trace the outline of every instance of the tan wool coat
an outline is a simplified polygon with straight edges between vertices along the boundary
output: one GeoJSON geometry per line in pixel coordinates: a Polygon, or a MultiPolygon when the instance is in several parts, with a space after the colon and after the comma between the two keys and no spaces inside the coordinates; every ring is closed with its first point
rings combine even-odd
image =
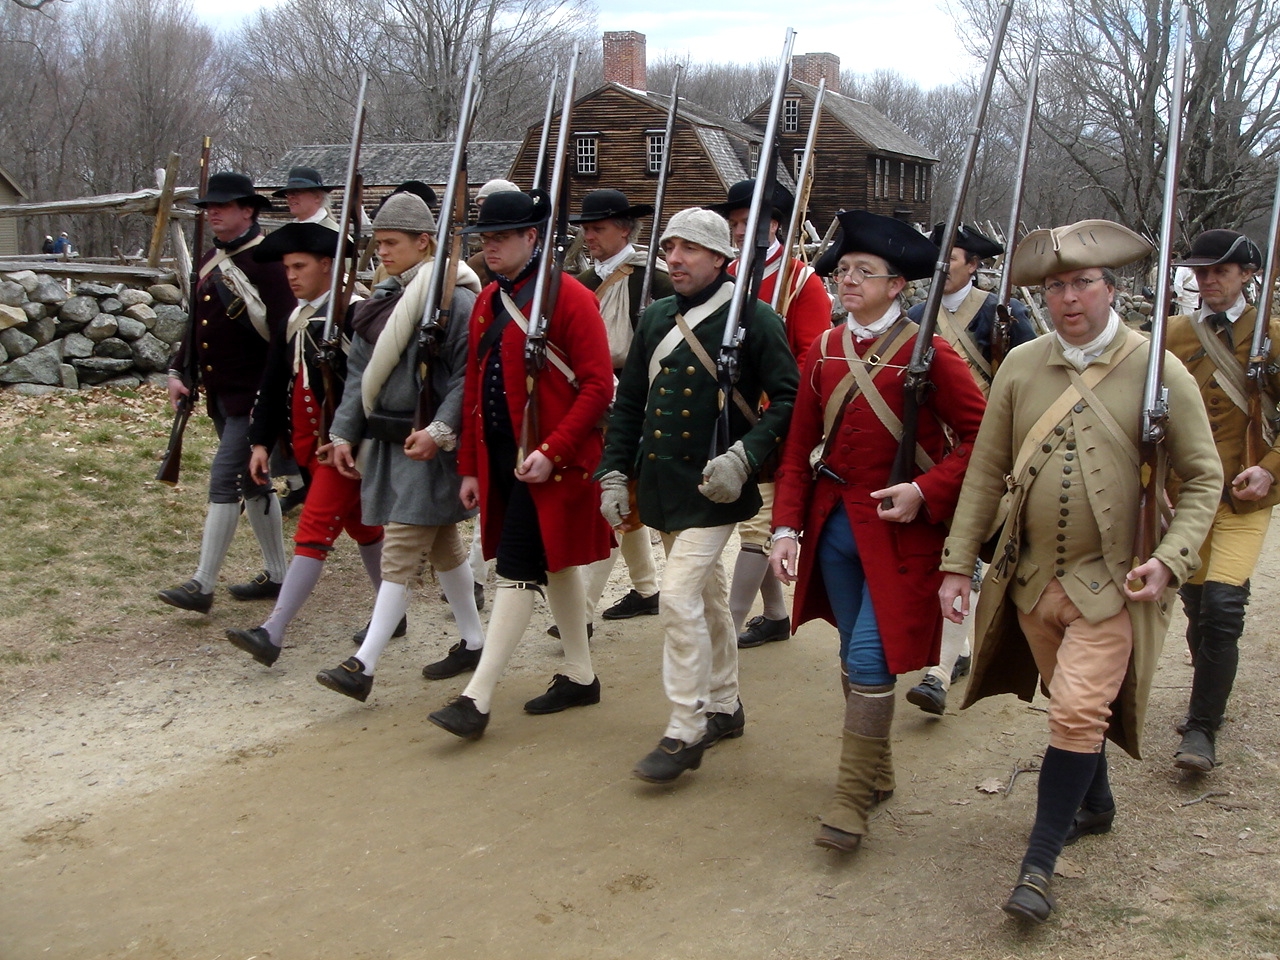
{"type": "MultiPolygon", "coordinates": [[[[1024,493],[1036,479],[1010,491],[1007,519],[998,528],[1008,475],[1030,429],[1069,386],[1068,363],[1055,336],[1045,336],[1012,350],[997,373],[944,551],[942,569],[949,573],[970,574],[982,542],[998,530],[996,557],[1012,556],[1014,562],[989,566],[978,602],[973,674],[963,706],[997,694],[1012,693],[1029,702],[1034,696],[1038,673],[1009,595],[1012,578],[1035,569],[1055,566],[1055,541],[1027,543],[1021,535],[1024,493]]],[[[1196,382],[1176,358],[1166,356],[1164,381],[1169,391],[1168,433],[1164,445],[1169,463],[1183,481],[1172,522],[1153,554],[1173,572],[1170,588],[1158,602],[1124,602],[1133,622],[1134,644],[1126,676],[1115,702],[1108,736],[1134,757],[1139,757],[1145,709],[1169,619],[1174,590],[1199,566],[1198,550],[1209,529],[1221,491],[1222,472],[1196,382]]],[[[1102,558],[1114,584],[1121,589],[1133,563],[1132,554],[1140,489],[1135,466],[1104,420],[1087,402],[1074,405],[1058,426],[1072,426],[1091,517],[1067,517],[1066,524],[1096,524],[1101,536],[1102,558]]],[[[1139,446],[1142,398],[1149,346],[1145,341],[1093,389],[1097,398],[1135,447],[1139,446]]],[[[1128,338],[1142,336],[1123,327],[1096,363],[1110,364],[1128,338]]]]}

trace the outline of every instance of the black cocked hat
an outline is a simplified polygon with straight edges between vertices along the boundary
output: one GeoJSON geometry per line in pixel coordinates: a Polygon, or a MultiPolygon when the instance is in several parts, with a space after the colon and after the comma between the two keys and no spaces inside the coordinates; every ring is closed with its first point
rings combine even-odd
{"type": "Polygon", "coordinates": [[[846,252],[860,252],[877,256],[885,260],[894,272],[908,280],[917,280],[932,276],[939,256],[939,248],[911,225],[892,217],[873,214],[864,210],[838,212],[839,228],[831,246],[813,265],[815,272],[822,276],[830,275],[846,252]]]}
{"type": "Polygon", "coordinates": [[[211,203],[225,203],[240,201],[256,206],[261,210],[272,209],[270,200],[256,193],[252,180],[244,174],[232,172],[223,172],[211,175],[208,182],[206,194],[192,201],[194,205],[202,207],[211,203]]]}
{"type": "Polygon", "coordinates": [[[337,231],[317,223],[291,222],[271,232],[252,252],[254,259],[259,262],[280,261],[285,255],[293,253],[306,253],[321,257],[333,258],[336,254],[339,236],[337,231]]]}
{"type": "MultiPolygon", "coordinates": [[[[735,210],[749,208],[751,204],[756,182],[754,178],[739,181],[730,187],[725,202],[710,205],[706,207],[726,217],[735,210]]],[[[789,219],[794,205],[794,196],[785,186],[775,183],[771,205],[772,217],[781,223],[789,219]]]]}
{"type": "Polygon", "coordinates": [[[648,204],[640,204],[632,205],[622,191],[611,189],[600,189],[588,193],[583,197],[581,214],[568,217],[569,222],[576,224],[595,222],[616,218],[636,219],[651,215],[655,208],[648,204]]]}
{"type": "Polygon", "coordinates": [[[282,188],[273,192],[272,196],[280,198],[287,197],[287,191],[305,189],[316,189],[328,192],[334,189],[334,187],[325,185],[319,172],[312,167],[296,166],[290,169],[287,182],[282,188]]]}
{"type": "MultiPolygon", "coordinates": [[[[981,259],[997,257],[1005,251],[1003,246],[975,229],[960,223],[957,229],[954,245],[981,259]]],[[[938,222],[934,227],[929,238],[934,245],[940,248],[946,226],[945,222],[938,222]]]]}
{"type": "Polygon", "coordinates": [[[1214,229],[1203,232],[1196,237],[1186,258],[1175,263],[1175,266],[1197,267],[1229,263],[1244,265],[1252,264],[1255,268],[1263,265],[1263,256],[1259,247],[1244,234],[1228,229],[1214,229]]]}
{"type": "Polygon", "coordinates": [[[550,203],[545,191],[534,189],[528,193],[513,191],[499,191],[488,196],[482,204],[477,222],[459,230],[461,234],[492,233],[505,230],[515,230],[542,226],[550,214],[550,203]]]}

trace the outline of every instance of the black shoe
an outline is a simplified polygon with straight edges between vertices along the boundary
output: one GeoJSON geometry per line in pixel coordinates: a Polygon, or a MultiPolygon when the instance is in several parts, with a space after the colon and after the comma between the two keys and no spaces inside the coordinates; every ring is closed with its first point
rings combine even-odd
{"type": "Polygon", "coordinates": [[[474,582],[474,595],[477,611],[483,611],[485,604],[484,584],[480,582],[474,582]]]}
{"type": "Polygon", "coordinates": [[[245,630],[230,629],[226,631],[226,638],[236,647],[248,653],[258,662],[269,667],[275,663],[281,653],[281,647],[272,643],[267,631],[259,626],[245,630]]]}
{"type": "Polygon", "coordinates": [[[362,702],[366,701],[373,685],[373,677],[363,674],[364,665],[358,658],[350,657],[341,663],[338,667],[319,672],[315,678],[321,685],[362,702]]]}
{"type": "Polygon", "coordinates": [[[288,516],[303,506],[309,490],[309,484],[295,489],[291,487],[285,496],[280,499],[280,507],[282,516],[288,516]]]}
{"type": "Polygon", "coordinates": [[[457,696],[444,707],[428,715],[429,722],[461,738],[473,740],[478,739],[483,735],[489,721],[489,714],[479,712],[473,699],[465,696],[457,696]]]}
{"type": "Polygon", "coordinates": [[[844,853],[854,853],[859,848],[862,836],[858,834],[854,834],[823,824],[820,828],[818,835],[813,840],[814,845],[844,853]]]}
{"type": "MultiPolygon", "coordinates": [[[[558,626],[554,624],[546,630],[546,634],[557,639],[561,639],[561,635],[558,626]]],[[[590,622],[587,626],[587,636],[589,641],[593,638],[594,630],[594,624],[590,622]]]]}
{"type": "Polygon", "coordinates": [[[606,620],[624,620],[640,616],[655,615],[659,614],[659,593],[655,593],[650,597],[643,597],[633,588],[622,598],[602,613],[602,618],[606,620]]]}
{"type": "Polygon", "coordinates": [[[920,683],[909,690],[906,695],[906,700],[910,703],[919,707],[926,713],[942,716],[945,712],[947,692],[943,687],[942,681],[928,673],[920,683]]]}
{"type": "Polygon", "coordinates": [[[179,586],[160,591],[157,596],[164,602],[178,608],[200,613],[209,613],[213,600],[213,592],[202,593],[198,583],[194,580],[189,580],[179,586]]]}
{"type": "Polygon", "coordinates": [[[641,780],[652,783],[670,783],[686,770],[697,770],[701,763],[704,749],[703,741],[692,745],[685,745],[682,741],[668,737],[663,737],[656,748],[637,763],[633,770],[633,775],[641,780]]]}
{"type": "Polygon", "coordinates": [[[231,585],[227,589],[235,599],[246,601],[278,598],[282,584],[271,580],[268,574],[264,571],[247,583],[231,585]]]}
{"type": "Polygon", "coordinates": [[[708,748],[723,739],[732,739],[741,737],[744,733],[745,721],[743,706],[739,700],[736,710],[732,714],[721,712],[708,713],[706,732],[700,744],[703,749],[708,748]]]}
{"type": "Polygon", "coordinates": [[[761,615],[753,618],[748,621],[744,630],[738,637],[737,644],[739,648],[752,648],[771,642],[787,640],[791,637],[789,619],[772,620],[761,615]]]}
{"type": "Polygon", "coordinates": [[[1174,758],[1175,768],[1201,773],[1209,772],[1217,765],[1213,737],[1196,727],[1189,727],[1183,737],[1174,758]]]}
{"type": "MultiPolygon", "coordinates": [[[[397,638],[404,637],[407,632],[407,615],[401,617],[401,619],[393,632],[392,637],[397,638]]],[[[366,625],[354,634],[351,641],[358,646],[362,644],[366,638],[370,623],[366,623],[366,625]]]]}
{"type": "Polygon", "coordinates": [[[467,647],[465,640],[461,640],[451,647],[444,658],[424,666],[422,673],[425,679],[439,680],[452,678],[466,672],[474,671],[479,663],[482,653],[480,649],[473,650],[467,647]]]}
{"type": "Polygon", "coordinates": [[[1089,835],[1098,835],[1110,832],[1116,813],[1114,805],[1109,810],[1098,812],[1091,812],[1082,807],[1076,813],[1064,841],[1064,845],[1072,845],[1084,836],[1089,835]]]}
{"type": "Polygon", "coordinates": [[[1005,913],[1018,919],[1031,921],[1040,924],[1047,920],[1056,904],[1051,892],[1049,879],[1037,872],[1028,871],[1022,874],[1002,908],[1005,913]]]}
{"type": "Polygon", "coordinates": [[[527,702],[524,706],[525,712],[536,715],[556,713],[569,708],[596,704],[600,703],[600,683],[597,675],[590,683],[580,684],[561,674],[555,674],[546,693],[527,702]]]}
{"type": "Polygon", "coordinates": [[[972,659],[970,655],[965,655],[958,658],[953,668],[951,676],[951,683],[953,684],[963,677],[970,673],[972,659]]]}

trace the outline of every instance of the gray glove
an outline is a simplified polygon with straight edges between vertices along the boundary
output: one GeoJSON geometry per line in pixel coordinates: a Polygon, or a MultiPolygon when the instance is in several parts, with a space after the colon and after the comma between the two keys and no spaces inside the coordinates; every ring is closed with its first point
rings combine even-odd
{"type": "Polygon", "coordinates": [[[621,525],[630,508],[627,476],[618,471],[610,471],[600,479],[601,495],[600,512],[611,527],[616,528],[621,525]]]}
{"type": "Polygon", "coordinates": [[[740,497],[742,489],[750,473],[750,469],[743,444],[738,440],[725,453],[710,460],[703,470],[703,482],[698,488],[701,493],[710,500],[717,503],[732,503],[740,497]]]}

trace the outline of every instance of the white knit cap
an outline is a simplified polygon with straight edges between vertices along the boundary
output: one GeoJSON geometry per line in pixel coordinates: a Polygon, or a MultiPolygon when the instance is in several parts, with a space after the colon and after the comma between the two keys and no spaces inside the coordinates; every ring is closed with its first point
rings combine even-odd
{"type": "Polygon", "coordinates": [[[660,245],[671,238],[679,238],[702,246],[731,260],[735,255],[733,250],[727,221],[717,213],[701,207],[692,207],[679,211],[671,217],[660,239],[660,245]]]}
{"type": "Polygon", "coordinates": [[[502,179],[492,179],[481,186],[477,192],[476,199],[477,203],[483,200],[493,193],[500,192],[519,192],[520,188],[514,183],[508,180],[502,179]]]}
{"type": "Polygon", "coordinates": [[[394,229],[412,234],[435,233],[436,223],[434,217],[426,203],[420,197],[408,192],[403,192],[389,196],[378,212],[373,222],[374,230],[394,229]]]}

